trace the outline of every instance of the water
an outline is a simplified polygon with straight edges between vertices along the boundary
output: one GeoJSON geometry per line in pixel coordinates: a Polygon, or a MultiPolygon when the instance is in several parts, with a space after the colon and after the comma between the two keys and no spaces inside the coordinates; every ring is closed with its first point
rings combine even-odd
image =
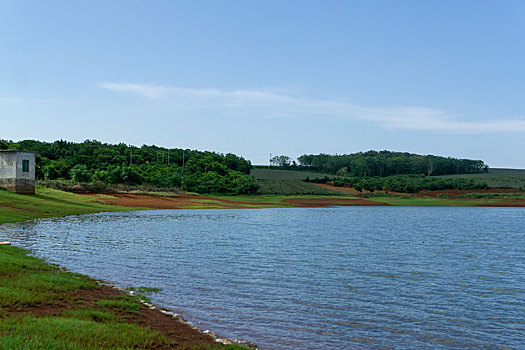
{"type": "Polygon", "coordinates": [[[145,286],[163,288],[151,299],[156,303],[176,310],[201,329],[209,329],[223,336],[253,341],[265,349],[371,349],[389,347],[400,349],[507,348],[525,348],[525,211],[520,208],[345,207],[241,210],[175,210],[111,213],[42,220],[0,226],[0,236],[10,240],[16,245],[29,248],[37,255],[76,271],[123,286],[145,286]]]}

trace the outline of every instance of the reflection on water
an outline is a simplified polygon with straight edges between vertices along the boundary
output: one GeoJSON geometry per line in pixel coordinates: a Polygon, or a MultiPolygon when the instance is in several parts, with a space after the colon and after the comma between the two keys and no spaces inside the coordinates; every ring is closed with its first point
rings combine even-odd
{"type": "Polygon", "coordinates": [[[525,347],[525,214],[522,208],[448,208],[346,207],[332,208],[233,210],[150,211],[102,214],[43,220],[0,226],[0,235],[50,261],[121,286],[145,286],[163,288],[152,300],[158,304],[178,310],[200,328],[212,330],[224,336],[254,341],[264,349],[371,348],[466,348],[525,347]]]}

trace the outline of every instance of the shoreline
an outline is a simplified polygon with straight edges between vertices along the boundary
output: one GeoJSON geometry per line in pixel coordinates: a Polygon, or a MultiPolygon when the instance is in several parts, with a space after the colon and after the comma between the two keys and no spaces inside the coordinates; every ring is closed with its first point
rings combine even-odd
{"type": "MultiPolygon", "coordinates": [[[[340,191],[341,195],[264,195],[242,196],[219,196],[182,193],[178,194],[162,193],[115,193],[77,194],[102,201],[107,204],[123,207],[138,207],[150,209],[236,209],[259,208],[289,208],[351,206],[459,206],[482,207],[525,207],[525,191],[500,189],[488,190],[448,190],[431,192],[427,191],[412,195],[408,194],[377,192],[360,193],[352,189],[329,186],[332,189],[340,191]]],[[[318,185],[326,188],[328,185],[318,185]]]]}
{"type": "MultiPolygon", "coordinates": [[[[53,269],[56,273],[73,274],[77,277],[96,283],[97,287],[77,290],[68,290],[58,295],[56,299],[51,299],[35,305],[27,305],[23,303],[16,303],[7,307],[0,302],[0,328],[6,312],[16,317],[31,316],[46,318],[47,317],[59,316],[80,304],[83,309],[98,310],[97,301],[109,299],[120,299],[130,295],[130,301],[139,303],[138,313],[128,314],[121,312],[118,316],[123,318],[123,322],[142,327],[149,331],[159,332],[170,340],[169,344],[156,344],[151,348],[160,349],[199,348],[214,349],[218,347],[228,349],[258,349],[257,345],[251,342],[238,339],[232,339],[218,335],[212,331],[199,329],[181,315],[168,308],[162,307],[151,303],[147,297],[109,282],[95,279],[89,276],[78,274],[63,267],[34,256],[30,249],[22,248],[12,242],[0,246],[0,262],[5,254],[13,254],[24,255],[34,261],[42,262],[49,268],[53,269]],[[64,302],[72,297],[72,303],[64,302]]],[[[2,338],[9,335],[0,333],[0,346],[4,345],[2,338]]],[[[0,269],[0,277],[4,274],[0,269]]]]}
{"type": "MultiPolygon", "coordinates": [[[[257,349],[257,345],[247,341],[222,337],[209,330],[201,330],[173,311],[150,303],[148,298],[103,281],[96,280],[86,275],[81,275],[67,270],[62,267],[32,256],[30,250],[12,245],[0,245],[0,262],[4,261],[0,270],[0,321],[0,347],[10,346],[13,337],[18,341],[23,341],[21,347],[37,348],[44,345],[35,344],[36,338],[43,337],[50,325],[45,324],[23,339],[18,339],[17,331],[10,332],[1,329],[5,326],[15,328],[23,324],[25,319],[34,318],[37,322],[62,322],[64,318],[72,322],[86,322],[82,319],[70,319],[68,315],[80,307],[84,312],[93,313],[93,326],[102,326],[97,314],[109,312],[120,321],[114,324],[119,326],[130,325],[142,332],[160,335],[158,339],[153,336],[153,342],[148,347],[130,343],[130,347],[164,349],[194,348],[227,349],[257,349]],[[49,274],[51,270],[54,276],[64,276],[40,289],[28,291],[39,301],[32,303],[22,298],[26,292],[22,281],[34,275],[49,274]],[[107,299],[121,299],[133,306],[134,311],[128,313],[118,309],[106,309],[96,304],[107,299]],[[24,268],[13,276],[10,272],[10,262],[14,259],[25,261],[21,266],[34,265],[43,271],[24,268]],[[68,289],[67,285],[71,281],[61,281],[71,276],[90,285],[79,289],[68,289]],[[39,293],[48,293],[46,287],[52,295],[39,298],[39,293]],[[6,290],[9,286],[21,284],[13,291],[6,290]],[[8,326],[13,319],[14,325],[8,326]]],[[[86,209],[86,201],[81,200],[77,209],[73,208],[68,211],[52,207],[53,201],[39,210],[18,209],[12,205],[18,200],[25,201],[36,198],[49,200],[49,191],[56,196],[57,192],[44,190],[45,196],[38,194],[33,197],[13,194],[0,190],[0,195],[4,194],[13,201],[11,205],[3,205],[0,196],[0,225],[12,223],[22,223],[37,219],[107,212],[112,212],[148,209],[143,207],[126,207],[111,205],[95,205],[86,209]]],[[[76,339],[76,331],[72,329],[59,337],[76,339]]],[[[76,194],[64,194],[71,199],[76,194]]],[[[72,203],[60,203],[67,207],[72,203]]],[[[91,348],[83,344],[80,348],[91,348]]],[[[56,203],[64,200],[56,198],[56,203]]],[[[7,238],[0,236],[0,240],[7,238]]]]}

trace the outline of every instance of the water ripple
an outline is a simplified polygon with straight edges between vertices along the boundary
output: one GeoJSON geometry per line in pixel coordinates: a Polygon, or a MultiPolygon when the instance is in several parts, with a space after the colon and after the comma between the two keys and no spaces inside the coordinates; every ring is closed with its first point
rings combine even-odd
{"type": "Polygon", "coordinates": [[[163,288],[151,299],[158,304],[175,309],[195,324],[228,337],[245,339],[257,343],[264,349],[360,349],[401,348],[406,349],[525,348],[525,216],[522,208],[446,208],[346,207],[342,208],[307,208],[301,209],[153,211],[102,214],[49,219],[0,226],[0,234],[20,246],[30,248],[37,255],[76,271],[123,286],[143,286],[163,288]]]}

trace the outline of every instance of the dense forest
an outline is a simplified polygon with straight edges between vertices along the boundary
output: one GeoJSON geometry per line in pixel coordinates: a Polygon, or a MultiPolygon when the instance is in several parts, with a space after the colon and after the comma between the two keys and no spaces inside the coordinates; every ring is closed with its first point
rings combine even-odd
{"type": "Polygon", "coordinates": [[[71,180],[80,183],[122,184],[132,186],[147,185],[160,188],[178,187],[188,191],[203,193],[228,194],[247,194],[256,193],[258,188],[256,180],[250,174],[251,162],[233,154],[224,155],[212,152],[166,148],[145,145],[138,147],[122,144],[114,145],[92,140],[77,143],[60,140],[52,143],[30,140],[16,142],[0,140],[0,149],[17,149],[37,152],[36,159],[36,178],[42,180],[71,180]]]}
{"type": "Polygon", "coordinates": [[[322,154],[314,155],[303,155],[298,158],[299,166],[296,168],[305,168],[342,176],[358,176],[362,177],[373,176],[385,177],[385,176],[405,174],[423,174],[428,176],[437,175],[444,175],[478,173],[488,170],[488,166],[481,160],[461,159],[428,155],[420,155],[408,153],[385,151],[368,151],[351,154],[337,155],[322,154]]]}

